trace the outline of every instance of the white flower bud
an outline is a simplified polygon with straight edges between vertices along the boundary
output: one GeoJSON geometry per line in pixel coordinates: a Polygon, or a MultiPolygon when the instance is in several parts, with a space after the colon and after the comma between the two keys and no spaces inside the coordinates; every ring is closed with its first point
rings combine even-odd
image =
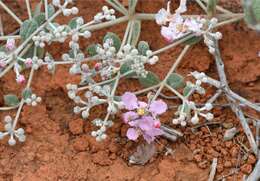
{"type": "Polygon", "coordinates": [[[8,123],[12,122],[12,120],[11,116],[7,115],[8,116],[5,116],[4,120],[7,124],[8,123]]]}
{"type": "Polygon", "coordinates": [[[79,11],[77,7],[72,7],[71,10],[72,14],[74,15],[78,14],[79,11]]]}
{"type": "Polygon", "coordinates": [[[99,129],[103,132],[107,131],[106,130],[106,127],[104,126],[103,126],[99,129]]]}
{"type": "Polygon", "coordinates": [[[24,135],[20,135],[18,138],[19,141],[21,142],[25,142],[26,140],[26,136],[24,135]]]}
{"type": "Polygon", "coordinates": [[[77,114],[81,112],[79,111],[81,111],[79,106],[75,106],[73,110],[74,113],[77,114]]]}
{"type": "Polygon", "coordinates": [[[196,114],[195,116],[191,118],[191,123],[194,124],[198,124],[199,120],[198,116],[196,114]]]}
{"type": "Polygon", "coordinates": [[[102,134],[101,137],[102,140],[104,140],[108,137],[107,136],[106,134],[102,134]]]}
{"type": "Polygon", "coordinates": [[[23,135],[24,133],[24,129],[22,128],[20,128],[16,130],[16,133],[19,135],[23,135]]]}
{"type": "Polygon", "coordinates": [[[64,61],[68,61],[70,57],[69,58],[69,54],[64,54],[63,53],[62,58],[64,61]]]}
{"type": "Polygon", "coordinates": [[[85,39],[86,38],[90,38],[91,36],[91,32],[89,31],[84,31],[83,35],[85,39]]]}
{"type": "Polygon", "coordinates": [[[147,50],[146,53],[146,54],[148,57],[152,56],[152,51],[151,50],[147,50]]]}
{"type": "Polygon", "coordinates": [[[89,112],[85,110],[85,111],[82,112],[82,118],[85,119],[89,116],[89,112]]]}
{"type": "Polygon", "coordinates": [[[213,108],[212,104],[210,103],[206,103],[205,106],[206,110],[209,111],[213,108]]]}
{"type": "Polygon", "coordinates": [[[96,137],[97,136],[97,132],[96,131],[92,131],[91,134],[91,136],[96,137]]]}
{"type": "Polygon", "coordinates": [[[218,32],[215,33],[215,38],[218,40],[222,39],[222,33],[218,32]]]}
{"type": "Polygon", "coordinates": [[[172,123],[176,125],[179,124],[179,119],[174,119],[173,118],[172,123]]]}
{"type": "Polygon", "coordinates": [[[38,105],[37,104],[37,102],[36,101],[32,101],[31,105],[34,106],[38,105]]]}
{"type": "Polygon", "coordinates": [[[182,127],[185,127],[187,124],[187,122],[185,121],[181,121],[180,123],[182,127]]]}
{"type": "Polygon", "coordinates": [[[12,124],[11,123],[7,123],[7,125],[6,123],[4,127],[5,129],[5,130],[9,132],[12,131],[12,124]]]}
{"type": "Polygon", "coordinates": [[[2,132],[0,132],[0,139],[1,141],[4,137],[6,135],[2,132]]]}
{"type": "Polygon", "coordinates": [[[96,139],[97,142],[103,141],[102,140],[101,136],[97,136],[96,139]]]}
{"type": "Polygon", "coordinates": [[[79,39],[79,38],[78,34],[73,34],[72,37],[72,41],[73,41],[77,42],[79,39]]]}
{"type": "Polygon", "coordinates": [[[52,0],[52,4],[55,6],[60,6],[60,0],[52,0]]]}
{"type": "Polygon", "coordinates": [[[102,11],[108,11],[109,10],[107,6],[103,6],[102,9],[102,11]]]}
{"type": "Polygon", "coordinates": [[[63,11],[63,15],[66,16],[70,16],[72,12],[71,13],[71,9],[64,9],[63,11]]]}
{"type": "Polygon", "coordinates": [[[11,137],[8,141],[8,143],[10,146],[14,146],[16,143],[15,139],[11,137]]]}
{"type": "Polygon", "coordinates": [[[215,116],[211,113],[207,113],[205,118],[209,121],[211,121],[214,117],[215,116]]]}

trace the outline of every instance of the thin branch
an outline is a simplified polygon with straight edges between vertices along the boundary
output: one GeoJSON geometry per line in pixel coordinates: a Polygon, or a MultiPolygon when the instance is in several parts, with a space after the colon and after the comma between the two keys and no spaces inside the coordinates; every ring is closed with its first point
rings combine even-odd
{"type": "Polygon", "coordinates": [[[253,171],[252,172],[248,177],[246,180],[247,181],[258,181],[260,178],[260,160],[258,157],[258,160],[253,171]]]}
{"type": "Polygon", "coordinates": [[[47,22],[48,18],[48,0],[44,0],[45,16],[45,19],[47,22]]]}
{"type": "Polygon", "coordinates": [[[178,57],[175,62],[172,66],[171,68],[164,79],[160,84],[160,86],[156,93],[153,97],[153,100],[155,100],[159,95],[164,86],[166,86],[166,83],[169,77],[175,70],[183,58],[186,53],[190,47],[190,45],[186,45],[184,49],[183,49],[181,53],[178,57]]]}
{"type": "Polygon", "coordinates": [[[0,39],[2,35],[3,37],[4,35],[4,31],[3,27],[2,16],[0,14],[0,39]]]}
{"type": "Polygon", "coordinates": [[[207,7],[200,1],[202,0],[195,0],[198,5],[206,12],[207,12],[207,7]]]}
{"type": "Polygon", "coordinates": [[[114,0],[114,2],[110,0],[104,0],[109,4],[115,9],[120,12],[124,15],[128,15],[128,11],[126,10],[124,6],[120,5],[122,4],[120,3],[116,0],[114,0]]]}
{"type": "Polygon", "coordinates": [[[29,19],[32,19],[32,16],[30,4],[29,0],[26,0],[26,6],[29,19]]]}
{"type": "MultiPolygon", "coordinates": [[[[22,37],[19,35],[11,35],[7,36],[9,35],[5,36],[4,35],[0,36],[0,41],[2,41],[10,39],[19,39],[22,37]]],[[[0,31],[1,33],[1,29],[0,31]]]]}
{"type": "Polygon", "coordinates": [[[217,158],[214,158],[212,162],[211,169],[208,181],[214,181],[215,173],[216,175],[217,165],[217,158]]]}
{"type": "Polygon", "coordinates": [[[2,1],[3,0],[0,0],[0,7],[1,5],[3,9],[17,21],[19,25],[22,25],[23,21],[22,23],[21,19],[16,16],[13,12],[13,11],[8,8],[2,1]]]}

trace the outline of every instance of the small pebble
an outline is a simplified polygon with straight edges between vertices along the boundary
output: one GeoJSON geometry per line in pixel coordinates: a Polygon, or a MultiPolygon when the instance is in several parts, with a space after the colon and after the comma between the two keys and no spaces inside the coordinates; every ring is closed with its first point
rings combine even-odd
{"type": "Polygon", "coordinates": [[[223,137],[224,141],[227,141],[233,139],[233,138],[238,132],[238,131],[235,127],[230,129],[229,129],[225,131],[224,138],[223,137]]]}

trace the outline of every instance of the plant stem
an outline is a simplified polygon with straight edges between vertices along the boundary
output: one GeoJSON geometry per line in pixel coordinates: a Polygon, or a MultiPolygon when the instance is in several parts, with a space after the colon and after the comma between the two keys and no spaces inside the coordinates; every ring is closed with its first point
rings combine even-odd
{"type": "Polygon", "coordinates": [[[202,0],[195,0],[200,7],[206,12],[207,12],[207,7],[200,1],[202,0]]]}
{"type": "Polygon", "coordinates": [[[167,81],[169,77],[175,70],[188,50],[190,47],[190,45],[186,45],[179,56],[178,57],[174,64],[173,64],[171,68],[164,79],[160,84],[160,86],[156,93],[153,97],[153,100],[155,100],[159,95],[164,86],[167,84],[167,81]]]}
{"type": "Polygon", "coordinates": [[[8,35],[10,36],[7,35],[5,36],[0,36],[0,41],[10,39],[19,39],[22,38],[18,35],[8,35]]]}
{"type": "Polygon", "coordinates": [[[30,20],[32,19],[32,15],[31,11],[30,4],[29,0],[26,0],[26,5],[28,16],[30,20]]]}
{"type": "Polygon", "coordinates": [[[81,31],[87,30],[91,31],[98,30],[100,29],[109,27],[117,24],[122,23],[129,20],[129,17],[128,16],[124,16],[119,18],[118,18],[115,20],[110,21],[106,22],[104,22],[97,24],[89,26],[82,25],[81,29],[80,27],[81,31]]]}
{"type": "Polygon", "coordinates": [[[18,108],[20,104],[18,104],[18,105],[10,107],[0,107],[0,111],[6,111],[16,109],[18,108]]]}
{"type": "Polygon", "coordinates": [[[12,10],[9,9],[2,1],[3,0],[0,0],[0,7],[1,5],[3,9],[10,15],[15,19],[15,22],[16,20],[19,25],[23,25],[21,24],[23,23],[20,18],[17,18],[19,17],[15,15],[12,10]]]}
{"type": "Polygon", "coordinates": [[[110,1],[112,0],[104,0],[109,4],[115,9],[125,15],[128,15],[128,12],[125,8],[125,7],[120,4],[122,3],[120,3],[116,0],[110,1]]]}

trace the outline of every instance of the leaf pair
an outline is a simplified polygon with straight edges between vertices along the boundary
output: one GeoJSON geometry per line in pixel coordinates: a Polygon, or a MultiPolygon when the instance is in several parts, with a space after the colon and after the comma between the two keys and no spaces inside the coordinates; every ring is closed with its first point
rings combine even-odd
{"type": "MultiPolygon", "coordinates": [[[[20,102],[19,98],[15,95],[13,94],[9,94],[4,96],[4,101],[5,105],[10,106],[17,106],[20,102]]],[[[23,90],[22,95],[23,99],[26,100],[26,99],[31,97],[32,93],[31,89],[29,88],[27,88],[23,90]]]]}

